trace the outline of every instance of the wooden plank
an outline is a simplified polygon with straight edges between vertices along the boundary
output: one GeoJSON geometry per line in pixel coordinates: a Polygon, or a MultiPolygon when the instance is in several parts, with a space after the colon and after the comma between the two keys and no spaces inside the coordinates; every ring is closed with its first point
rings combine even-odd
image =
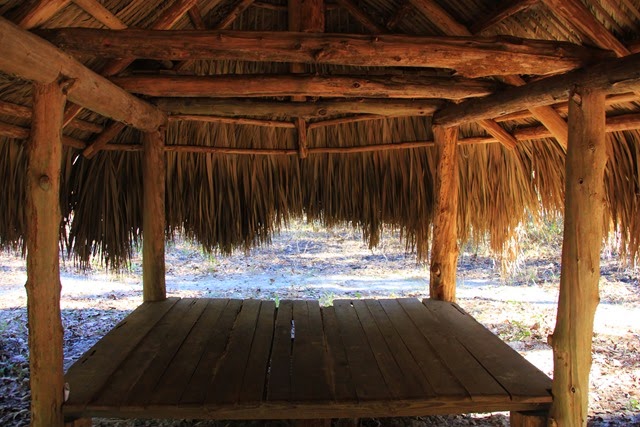
{"type": "Polygon", "coordinates": [[[268,401],[288,401],[292,398],[291,387],[291,358],[293,342],[292,337],[293,302],[288,300],[284,300],[280,304],[277,311],[271,355],[267,397],[268,401]]]}
{"type": "Polygon", "coordinates": [[[238,399],[257,326],[260,308],[260,302],[256,300],[244,300],[240,311],[230,333],[228,343],[210,380],[205,399],[205,404],[235,404],[238,399]]]}
{"type": "Polygon", "coordinates": [[[298,300],[293,303],[294,334],[292,360],[292,391],[294,400],[303,402],[316,401],[332,401],[332,396],[326,374],[326,363],[323,328],[318,301],[306,301],[298,300]]]}
{"type": "Polygon", "coordinates": [[[255,332],[245,371],[241,389],[238,398],[238,402],[262,402],[266,397],[266,387],[271,350],[274,330],[275,314],[275,305],[274,301],[262,301],[255,332]]]}
{"type": "Polygon", "coordinates": [[[367,299],[366,304],[389,348],[393,350],[393,355],[408,382],[417,383],[420,389],[418,397],[429,398],[435,397],[435,392],[396,329],[382,307],[379,301],[367,299]]]}
{"type": "Polygon", "coordinates": [[[389,347],[382,334],[378,325],[363,300],[353,300],[352,305],[356,312],[359,321],[363,329],[370,347],[377,362],[378,367],[383,377],[393,399],[409,399],[413,398],[424,397],[422,389],[420,385],[416,379],[410,376],[405,376],[394,356],[396,350],[389,347]]]}
{"type": "Polygon", "coordinates": [[[160,372],[155,372],[153,365],[156,358],[161,362],[164,353],[177,350],[173,348],[182,342],[190,330],[197,317],[191,314],[195,313],[200,314],[203,308],[195,305],[196,299],[180,299],[171,309],[149,332],[113,373],[95,398],[91,402],[92,406],[99,407],[113,407],[128,403],[130,399],[134,399],[133,390],[137,383],[144,379],[141,388],[152,388],[152,386],[147,386],[144,382],[154,380],[145,377],[147,370],[151,369],[149,376],[157,378],[163,373],[164,369],[160,372]],[[182,318],[188,319],[183,323],[182,318]]]}
{"type": "Polygon", "coordinates": [[[326,340],[327,354],[327,377],[335,400],[340,402],[357,401],[357,396],[354,384],[352,380],[351,374],[345,348],[340,334],[334,308],[332,307],[324,307],[321,311],[326,340]]]}
{"type": "Polygon", "coordinates": [[[397,300],[391,300],[385,299],[379,301],[382,307],[396,329],[434,391],[438,399],[452,399],[461,401],[470,400],[470,396],[446,366],[437,355],[431,345],[427,342],[400,305],[397,300]]]}
{"type": "Polygon", "coordinates": [[[66,28],[40,31],[41,36],[68,51],[118,58],[127,56],[161,60],[187,60],[208,59],[271,62],[289,62],[379,67],[415,67],[446,68],[456,70],[458,75],[474,78],[498,75],[524,74],[543,75],[564,72],[610,56],[602,51],[566,42],[494,37],[449,37],[390,35],[378,35],[373,38],[369,35],[286,32],[266,32],[219,30],[215,31],[187,30],[164,31],[132,29],[119,30],[76,28],[66,28]]]}
{"type": "Polygon", "coordinates": [[[69,398],[66,404],[77,406],[84,406],[91,401],[97,393],[104,385],[118,367],[137,346],[147,334],[179,300],[179,298],[169,298],[165,301],[150,303],[144,303],[118,324],[115,328],[110,331],[69,368],[65,376],[65,380],[70,386],[69,398]]]}
{"type": "MultiPolygon", "coordinates": [[[[199,320],[208,303],[208,299],[184,299],[175,305],[174,310],[179,310],[181,305],[186,305],[186,311],[181,313],[181,317],[176,319],[173,324],[168,324],[169,329],[161,334],[154,334],[153,330],[149,335],[149,340],[156,336],[159,340],[159,349],[154,356],[149,355],[149,366],[132,387],[123,400],[127,405],[140,406],[145,405],[172,361],[183,345],[195,325],[199,320]]],[[[160,328],[164,326],[161,321],[156,327],[160,328]]],[[[124,365],[122,369],[127,369],[124,365]]],[[[136,368],[140,368],[139,364],[136,368]]]]}
{"type": "Polygon", "coordinates": [[[242,301],[238,300],[230,300],[224,308],[223,312],[215,326],[212,330],[211,336],[203,352],[196,368],[188,383],[180,400],[180,405],[196,405],[203,404],[207,393],[207,388],[219,362],[220,358],[228,344],[230,333],[242,305],[242,301]]]}
{"type": "Polygon", "coordinates": [[[423,303],[439,321],[448,334],[455,337],[498,382],[510,394],[513,401],[525,400],[533,402],[551,402],[549,391],[551,384],[551,380],[534,366],[498,338],[455,304],[424,299],[423,303]]]}
{"type": "Polygon", "coordinates": [[[446,333],[444,327],[436,317],[422,304],[416,298],[398,299],[398,301],[418,329],[427,340],[443,362],[468,392],[472,400],[483,400],[508,401],[511,397],[496,381],[463,345],[458,342],[455,337],[446,333]]]}
{"type": "Polygon", "coordinates": [[[198,321],[192,329],[182,345],[158,382],[154,391],[149,399],[149,403],[153,405],[177,405],[195,371],[208,344],[214,335],[212,331],[218,328],[218,322],[229,301],[225,299],[210,299],[198,321]]]}
{"type": "Polygon", "coordinates": [[[354,308],[349,300],[334,300],[334,308],[338,325],[346,351],[352,378],[354,382],[357,395],[359,400],[385,400],[391,397],[390,391],[379,368],[362,326],[359,321],[354,308]]]}

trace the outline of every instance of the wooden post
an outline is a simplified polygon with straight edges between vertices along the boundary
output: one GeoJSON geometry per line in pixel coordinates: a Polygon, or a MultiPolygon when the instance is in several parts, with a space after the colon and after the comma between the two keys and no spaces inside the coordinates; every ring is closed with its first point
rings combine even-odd
{"type": "Polygon", "coordinates": [[[510,414],[510,427],[547,427],[548,423],[548,416],[547,412],[543,411],[531,411],[523,412],[512,411],[510,414]]]}
{"type": "Polygon", "coordinates": [[[569,140],[566,162],[565,217],[559,301],[556,326],[551,341],[554,352],[554,378],[552,391],[554,400],[550,413],[550,425],[565,427],[586,426],[588,405],[589,376],[592,360],[591,354],[594,316],[599,300],[600,254],[603,236],[604,190],[604,172],[606,161],[605,136],[605,111],[604,92],[579,86],[572,90],[569,107],[569,140]]]}
{"type": "Polygon", "coordinates": [[[438,157],[435,195],[436,199],[432,243],[430,277],[430,297],[435,299],[455,302],[456,280],[456,272],[458,255],[457,236],[458,182],[457,151],[458,127],[445,128],[438,126],[433,127],[434,139],[438,153],[438,157]]]}
{"type": "Polygon", "coordinates": [[[143,160],[143,184],[144,188],[143,201],[143,301],[160,301],[166,299],[164,242],[165,238],[165,174],[164,145],[165,134],[163,130],[144,133],[143,140],[144,149],[143,160]]]}
{"type": "Polygon", "coordinates": [[[66,93],[66,84],[57,81],[49,84],[33,84],[33,117],[31,135],[27,147],[28,162],[26,187],[27,239],[27,283],[30,366],[31,408],[31,427],[61,427],[64,423],[62,411],[63,395],[63,335],[60,309],[59,240],[61,213],[59,202],[62,147],[62,124],[66,93]]]}

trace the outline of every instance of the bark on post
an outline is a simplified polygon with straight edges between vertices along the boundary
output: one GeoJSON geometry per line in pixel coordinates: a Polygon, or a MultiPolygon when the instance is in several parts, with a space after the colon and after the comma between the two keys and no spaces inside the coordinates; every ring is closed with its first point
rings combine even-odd
{"type": "Polygon", "coordinates": [[[431,257],[430,280],[430,298],[448,301],[455,301],[456,281],[456,272],[458,255],[457,236],[458,183],[457,150],[458,127],[446,128],[434,126],[433,130],[435,143],[438,153],[438,158],[435,195],[436,199],[431,257]]]}
{"type": "Polygon", "coordinates": [[[59,240],[61,214],[59,202],[62,149],[62,126],[64,107],[66,100],[65,83],[55,82],[48,84],[33,84],[33,119],[30,139],[27,145],[28,162],[26,188],[26,208],[28,228],[26,237],[27,251],[27,283],[30,366],[31,410],[31,427],[60,427],[64,425],[62,410],[63,399],[63,335],[60,309],[59,240]]]}
{"type": "Polygon", "coordinates": [[[143,298],[145,302],[152,301],[160,301],[166,299],[164,238],[165,226],[165,175],[164,142],[165,137],[164,130],[161,130],[145,133],[143,137],[144,152],[143,157],[143,184],[144,188],[143,201],[143,298]]]}
{"type": "Polygon", "coordinates": [[[605,137],[605,111],[604,92],[577,86],[571,93],[569,109],[569,142],[566,162],[565,217],[559,301],[556,326],[552,339],[554,359],[553,403],[550,414],[551,426],[571,427],[586,426],[588,404],[589,376],[592,360],[591,354],[594,316],[599,300],[600,254],[603,236],[604,186],[603,178],[606,160],[605,137]]]}

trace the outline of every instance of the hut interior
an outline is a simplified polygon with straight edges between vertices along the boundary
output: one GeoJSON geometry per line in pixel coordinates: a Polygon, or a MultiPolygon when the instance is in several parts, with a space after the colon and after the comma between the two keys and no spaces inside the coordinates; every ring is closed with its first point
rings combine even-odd
{"type": "Polygon", "coordinates": [[[86,425],[88,417],[101,415],[257,419],[321,419],[499,410],[512,411],[513,426],[586,426],[593,318],[598,299],[599,255],[604,235],[618,232],[622,257],[637,260],[640,241],[640,53],[640,0],[0,0],[0,175],[5,184],[0,196],[0,247],[26,251],[33,426],[86,425]],[[330,226],[345,223],[361,229],[365,240],[375,247],[383,225],[398,229],[419,260],[430,262],[430,300],[343,301],[322,309],[313,301],[272,302],[166,298],[163,242],[178,234],[199,242],[205,251],[225,253],[264,244],[290,219],[304,216],[330,226]],[[497,254],[502,254],[516,227],[527,218],[564,214],[564,236],[557,326],[553,335],[554,383],[488,332],[455,304],[456,261],[460,242],[486,239],[497,254]],[[64,250],[83,266],[94,256],[113,269],[122,268],[143,241],[144,303],[75,364],[63,378],[58,253],[64,250]]]}

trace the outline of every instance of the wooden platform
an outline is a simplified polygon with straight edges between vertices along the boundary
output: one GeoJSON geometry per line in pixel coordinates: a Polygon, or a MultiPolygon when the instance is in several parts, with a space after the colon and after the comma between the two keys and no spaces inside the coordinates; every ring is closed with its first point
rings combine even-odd
{"type": "Polygon", "coordinates": [[[282,301],[277,309],[273,301],[172,298],[162,302],[143,304],[94,346],[69,369],[66,379],[70,386],[70,397],[64,406],[65,414],[72,417],[108,416],[157,418],[264,419],[351,418],[546,409],[551,401],[551,380],[453,303],[412,299],[335,301],[333,307],[320,308],[317,301],[282,301]]]}

